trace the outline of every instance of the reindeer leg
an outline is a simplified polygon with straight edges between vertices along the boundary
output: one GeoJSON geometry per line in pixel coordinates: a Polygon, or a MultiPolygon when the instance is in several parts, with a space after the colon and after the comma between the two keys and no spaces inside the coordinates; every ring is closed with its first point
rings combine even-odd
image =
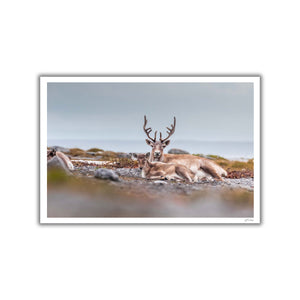
{"type": "Polygon", "coordinates": [[[165,177],[163,172],[158,172],[154,173],[155,174],[149,176],[149,179],[155,179],[162,180],[166,178],[166,175],[165,177]]]}
{"type": "Polygon", "coordinates": [[[189,174],[185,168],[180,167],[176,167],[175,170],[176,174],[180,176],[182,178],[189,181],[191,183],[193,182],[189,174]]]}
{"type": "Polygon", "coordinates": [[[217,180],[222,181],[224,181],[222,177],[218,174],[214,167],[210,165],[204,165],[206,166],[202,166],[201,169],[208,173],[217,180]]]}

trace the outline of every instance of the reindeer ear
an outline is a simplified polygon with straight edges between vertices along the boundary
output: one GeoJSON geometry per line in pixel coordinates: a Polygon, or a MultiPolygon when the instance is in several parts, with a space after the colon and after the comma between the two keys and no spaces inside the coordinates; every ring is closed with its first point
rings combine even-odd
{"type": "Polygon", "coordinates": [[[149,158],[150,156],[150,152],[147,152],[145,155],[146,158],[149,158]]]}
{"type": "Polygon", "coordinates": [[[146,143],[152,147],[153,147],[153,142],[148,139],[146,139],[146,143]]]}
{"type": "Polygon", "coordinates": [[[170,140],[168,140],[164,142],[163,145],[164,148],[170,144],[170,140]]]}

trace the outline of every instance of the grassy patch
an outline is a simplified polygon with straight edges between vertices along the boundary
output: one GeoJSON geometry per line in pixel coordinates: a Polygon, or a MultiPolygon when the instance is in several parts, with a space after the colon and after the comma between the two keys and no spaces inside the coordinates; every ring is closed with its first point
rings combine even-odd
{"type": "Polygon", "coordinates": [[[228,160],[222,157],[217,155],[213,155],[209,154],[210,155],[205,156],[210,159],[217,160],[217,159],[220,160],[228,160]]]}
{"type": "Polygon", "coordinates": [[[101,154],[106,152],[102,152],[103,150],[96,148],[92,148],[86,151],[79,148],[70,148],[69,151],[68,155],[72,157],[79,157],[77,156],[84,157],[89,157],[93,158],[94,156],[86,152],[100,152],[102,153],[101,154]]]}
{"type": "Polygon", "coordinates": [[[116,159],[117,159],[118,156],[116,152],[110,151],[104,151],[101,153],[102,159],[103,160],[105,160],[112,161],[116,159]]]}
{"type": "Polygon", "coordinates": [[[226,159],[223,157],[217,155],[213,155],[193,154],[195,156],[207,158],[212,160],[223,168],[228,171],[237,171],[248,170],[253,171],[254,167],[254,159],[248,159],[250,160],[244,162],[242,161],[234,161],[226,159]]]}
{"type": "Polygon", "coordinates": [[[72,148],[68,150],[70,151],[69,154],[71,156],[86,156],[86,151],[83,150],[79,148],[72,148]]]}
{"type": "Polygon", "coordinates": [[[253,159],[249,159],[249,160],[245,162],[239,161],[234,161],[223,159],[215,159],[214,161],[219,165],[227,170],[236,171],[247,170],[251,170],[251,172],[254,168],[254,161],[253,159]]]}
{"type": "Polygon", "coordinates": [[[109,151],[103,151],[102,149],[96,148],[92,148],[86,151],[79,148],[71,148],[69,153],[68,154],[69,156],[74,157],[84,157],[91,158],[91,160],[96,160],[113,162],[117,162],[121,164],[122,165],[132,165],[132,160],[127,158],[123,158],[119,157],[119,155],[124,153],[119,152],[109,151]],[[95,153],[98,157],[96,158],[93,154],[88,152],[92,152],[95,153]],[[97,155],[96,153],[100,152],[97,155]]]}
{"type": "Polygon", "coordinates": [[[88,149],[87,152],[103,152],[104,150],[103,149],[95,148],[90,148],[92,149],[88,149]]]}
{"type": "Polygon", "coordinates": [[[69,176],[62,170],[53,168],[47,171],[47,182],[51,184],[59,184],[68,182],[70,180],[70,176],[69,176]]]}
{"type": "Polygon", "coordinates": [[[228,160],[220,156],[216,155],[208,154],[209,155],[199,154],[192,154],[195,156],[206,158],[214,160],[219,159],[224,160],[228,160]]]}
{"type": "Polygon", "coordinates": [[[203,154],[192,154],[192,155],[200,157],[207,157],[203,154]]]}
{"type": "Polygon", "coordinates": [[[56,190],[60,188],[63,188],[72,193],[70,196],[71,197],[78,192],[84,192],[86,195],[91,194],[100,195],[107,192],[110,193],[116,190],[108,184],[107,181],[94,178],[87,178],[75,176],[69,176],[59,170],[52,169],[54,170],[48,170],[47,183],[48,189],[56,190]]]}
{"type": "Polygon", "coordinates": [[[239,161],[234,161],[231,166],[233,169],[239,169],[244,168],[248,165],[243,162],[239,161]]]}

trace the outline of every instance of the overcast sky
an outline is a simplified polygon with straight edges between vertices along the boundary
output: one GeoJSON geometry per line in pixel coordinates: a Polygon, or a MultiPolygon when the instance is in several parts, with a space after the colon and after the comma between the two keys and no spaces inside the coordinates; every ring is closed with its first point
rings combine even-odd
{"type": "Polygon", "coordinates": [[[48,83],[48,139],[94,139],[105,140],[109,139],[118,140],[138,140],[146,138],[142,128],[143,124],[143,115],[147,115],[149,125],[155,130],[166,132],[165,127],[170,125],[173,121],[173,116],[177,117],[177,125],[173,139],[184,140],[225,141],[253,141],[253,83],[248,83],[48,83]]]}

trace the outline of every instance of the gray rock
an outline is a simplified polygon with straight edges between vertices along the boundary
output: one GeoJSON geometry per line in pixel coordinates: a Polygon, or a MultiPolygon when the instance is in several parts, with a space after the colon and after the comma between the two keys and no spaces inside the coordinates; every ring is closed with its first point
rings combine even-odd
{"type": "Polygon", "coordinates": [[[97,178],[109,180],[115,181],[119,181],[120,180],[119,177],[115,171],[108,169],[100,168],[95,171],[95,175],[93,175],[97,178]]]}
{"type": "Polygon", "coordinates": [[[57,156],[55,156],[47,162],[47,166],[48,170],[51,169],[56,169],[64,171],[66,174],[70,175],[71,173],[68,168],[65,164],[62,159],[57,156]]]}
{"type": "Polygon", "coordinates": [[[168,152],[170,154],[190,154],[190,153],[184,150],[179,149],[175,148],[170,149],[168,152]]]}
{"type": "Polygon", "coordinates": [[[66,153],[68,153],[71,151],[69,149],[64,147],[58,146],[53,146],[49,148],[56,150],[57,151],[58,151],[66,153]]]}

